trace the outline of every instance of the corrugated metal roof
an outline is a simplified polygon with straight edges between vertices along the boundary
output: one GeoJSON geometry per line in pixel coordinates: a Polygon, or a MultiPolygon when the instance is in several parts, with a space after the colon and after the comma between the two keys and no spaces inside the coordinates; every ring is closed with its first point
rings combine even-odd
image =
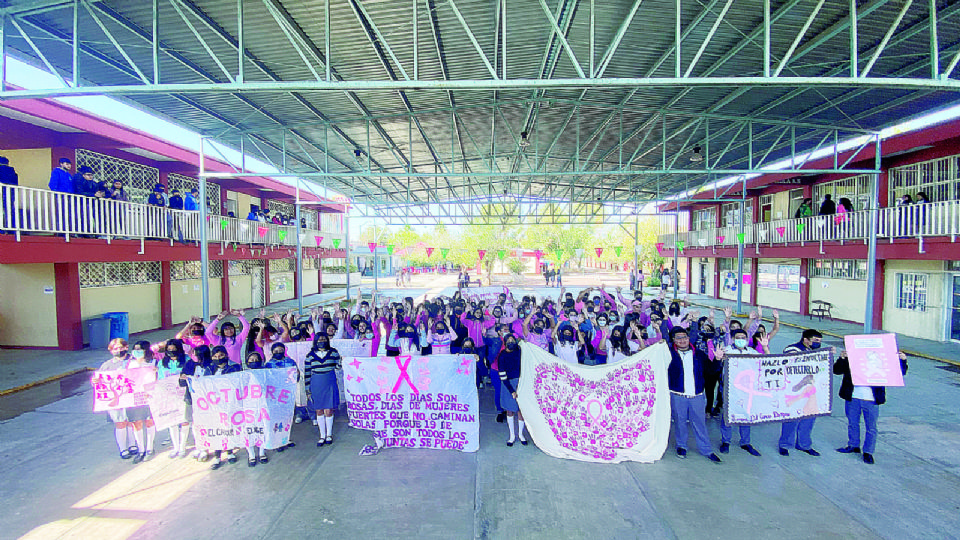
{"type": "MultiPolygon", "coordinates": [[[[283,125],[295,131],[288,139],[290,170],[309,172],[319,165],[341,173],[366,169],[368,153],[373,170],[433,172],[510,173],[570,171],[577,166],[600,171],[614,169],[633,158],[633,169],[662,168],[665,154],[660,144],[665,124],[667,165],[689,166],[676,155],[706,141],[707,123],[692,115],[719,114],[730,119],[710,119],[710,149],[716,159],[727,146],[719,167],[742,167],[748,153],[744,137],[735,138],[738,117],[758,120],[755,146],[781,141],[767,159],[786,155],[780,128],[763,121],[806,122],[874,130],[959,100],[951,91],[815,87],[692,87],[519,90],[397,90],[214,93],[131,95],[126,99],[206,134],[226,133],[224,141],[235,142],[242,132],[260,131],[255,140],[268,158],[279,160],[283,125]],[[521,131],[528,131],[529,147],[518,146],[521,131]],[[662,110],[670,113],[664,122],[657,114],[662,110]]],[[[344,0],[330,3],[330,47],[326,47],[326,0],[252,0],[244,2],[245,81],[300,81],[326,77],[327,52],[335,80],[380,81],[414,76],[414,49],[421,80],[478,80],[491,78],[485,59],[500,76],[504,61],[509,79],[574,78],[579,74],[536,0],[506,0],[506,47],[501,40],[501,3],[496,0],[427,0],[416,2],[418,38],[414,47],[411,0],[344,0]],[[463,24],[468,27],[483,53],[478,52],[463,24]]],[[[166,83],[224,82],[238,73],[236,0],[173,0],[160,3],[160,81],[166,83]]],[[[757,2],[732,1],[723,20],[716,24],[727,0],[682,0],[681,66],[694,77],[754,77],[763,74],[763,15],[757,2]]],[[[430,199],[484,192],[518,191],[529,183],[532,196],[557,194],[558,185],[572,182],[583,187],[653,187],[666,195],[707,180],[702,177],[630,177],[598,174],[577,177],[451,178],[329,180],[331,187],[352,195],[439,189],[430,199]]],[[[605,77],[672,77],[676,70],[674,0],[643,0],[603,73],[605,77]]],[[[849,0],[827,0],[802,38],[783,74],[804,77],[846,76],[849,72],[849,0]]],[[[927,2],[913,2],[870,72],[873,77],[929,77],[930,43],[927,2]]],[[[153,72],[150,42],[152,4],[136,0],[108,0],[91,4],[95,14],[148,78],[153,72]]],[[[136,75],[89,14],[81,12],[81,73],[86,85],[136,84],[136,75]]],[[[72,13],[71,4],[20,16],[25,28],[51,63],[70,74],[72,13]]],[[[584,72],[591,72],[591,1],[548,0],[548,5],[584,72]]],[[[903,0],[858,1],[858,69],[863,69],[904,6],[903,0]]],[[[817,5],[817,0],[772,0],[771,63],[775,70],[817,5]]],[[[595,2],[593,63],[597,68],[635,2],[630,0],[595,2]]],[[[937,1],[942,69],[960,47],[960,0],[937,1]]],[[[8,28],[7,46],[37,61],[27,42],[8,28]]],[[[796,143],[800,149],[815,147],[818,138],[802,129],[796,143]]]]}

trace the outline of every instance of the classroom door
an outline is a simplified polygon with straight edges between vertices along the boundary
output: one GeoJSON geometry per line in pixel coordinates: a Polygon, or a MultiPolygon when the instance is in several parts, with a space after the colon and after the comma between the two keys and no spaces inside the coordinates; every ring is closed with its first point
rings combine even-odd
{"type": "Polygon", "coordinates": [[[264,271],[263,267],[253,267],[251,271],[251,301],[252,303],[251,308],[255,309],[263,307],[265,303],[265,294],[264,271]]]}
{"type": "Polygon", "coordinates": [[[700,269],[699,276],[699,293],[704,295],[707,294],[707,264],[702,262],[699,265],[700,269]]]}
{"type": "Polygon", "coordinates": [[[951,340],[960,341],[960,274],[953,275],[952,302],[950,334],[951,340]]]}

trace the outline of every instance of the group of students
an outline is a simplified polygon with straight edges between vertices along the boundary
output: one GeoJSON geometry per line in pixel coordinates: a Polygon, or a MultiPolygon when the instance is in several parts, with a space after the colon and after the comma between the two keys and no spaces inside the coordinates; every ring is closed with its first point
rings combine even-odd
{"type": "MultiPolygon", "coordinates": [[[[292,215],[286,215],[276,211],[271,217],[271,211],[268,209],[263,209],[259,208],[255,205],[251,205],[246,220],[264,223],[268,223],[285,226],[296,226],[296,218],[292,215]]],[[[300,218],[300,228],[306,228],[307,226],[305,218],[300,218]]]]}
{"type": "MultiPolygon", "coordinates": [[[[140,340],[130,349],[122,339],[110,343],[113,358],[102,366],[103,371],[154,365],[160,378],[177,376],[185,387],[190,377],[222,375],[246,369],[293,367],[297,363],[288,356],[285,343],[311,341],[302,374],[304,394],[295,411],[295,423],[311,418],[318,429],[318,448],[333,443],[333,418],[341,403],[336,373],[343,361],[332,340],[351,340],[366,356],[387,355],[474,354],[477,388],[493,385],[498,422],[508,424],[507,446],[528,444],[523,416],[516,399],[521,373],[521,340],[545,350],[567,363],[597,365],[618,362],[666,338],[671,356],[668,373],[678,457],[686,457],[688,422],[694,427],[699,453],[718,463],[707,436],[705,415],[718,416],[722,401],[722,362],[727,354],[770,354],[770,341],[780,330],[779,313],[773,312],[773,326],[768,333],[759,308],[750,313],[746,327],[726,309],[720,322],[712,309],[705,315],[682,300],[667,301],[663,292],[656,298],[646,301],[639,289],[626,297],[618,286],[615,299],[603,285],[574,294],[562,288],[557,299],[528,295],[518,299],[507,290],[489,301],[463,290],[415,303],[412,297],[390,302],[375,295],[371,301],[353,302],[333,310],[315,309],[303,317],[292,312],[247,321],[242,311],[222,312],[209,322],[193,318],[174,338],[154,345],[140,340]],[[224,318],[232,313],[241,327],[224,318]]],[[[833,369],[843,377],[839,395],[848,402],[849,440],[840,453],[859,453],[859,418],[862,414],[868,427],[862,449],[864,462],[873,463],[878,406],[884,402],[883,388],[853,387],[845,354],[841,354],[833,369]]],[[[147,407],[112,412],[121,458],[142,461],[152,455],[154,434],[147,407]],[[132,429],[136,445],[129,444],[127,429],[132,429]]],[[[779,454],[787,456],[791,447],[816,457],[820,454],[812,447],[813,417],[795,421],[783,422],[779,444],[779,454]]],[[[169,431],[173,447],[169,457],[185,457],[192,424],[192,405],[188,391],[183,422],[169,431]]],[[[799,353],[819,349],[823,335],[812,329],[805,331],[800,341],[785,348],[784,353],[799,353]]],[[[739,426],[740,448],[755,456],[761,455],[751,444],[749,426],[739,426]]],[[[733,431],[720,417],[721,453],[729,452],[733,431]]],[[[212,469],[237,461],[235,449],[217,452],[212,469]]],[[[248,466],[269,462],[264,449],[247,448],[248,466]]],[[[206,452],[198,448],[193,455],[200,460],[210,459],[206,452]]],[[[902,367],[906,371],[905,356],[901,355],[902,367]]]]}

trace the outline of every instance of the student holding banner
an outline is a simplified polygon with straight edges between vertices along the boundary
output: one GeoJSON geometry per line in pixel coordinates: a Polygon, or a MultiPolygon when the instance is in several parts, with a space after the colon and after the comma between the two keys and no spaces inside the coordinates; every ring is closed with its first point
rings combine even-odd
{"type": "Polygon", "coordinates": [[[341,358],[338,351],[330,346],[329,338],[323,333],[318,333],[314,341],[312,349],[307,355],[304,368],[305,382],[316,410],[319,434],[318,447],[333,443],[332,436],[335,410],[339,408],[339,389],[335,370],[341,369],[341,358]]]}
{"type": "MultiPolygon", "coordinates": [[[[139,455],[143,445],[138,446],[130,444],[130,428],[133,424],[128,421],[127,409],[112,409],[107,411],[108,415],[115,425],[115,437],[121,459],[129,459],[139,455]]],[[[123,370],[127,368],[128,360],[128,344],[123,338],[115,338],[107,345],[112,357],[101,365],[98,371],[102,372],[123,370]]]]}
{"type": "MultiPolygon", "coordinates": [[[[158,375],[158,380],[168,377],[180,377],[187,360],[182,343],[179,339],[170,339],[157,345],[163,352],[163,358],[157,363],[158,375]]],[[[189,433],[189,424],[184,416],[181,420],[185,421],[181,424],[177,424],[168,428],[169,434],[173,448],[168,456],[170,459],[187,456],[184,443],[189,433]]],[[[185,393],[184,404],[187,398],[185,393]]],[[[180,385],[185,386],[185,381],[180,385]]]]}
{"type": "Polygon", "coordinates": [[[670,331],[672,346],[670,350],[671,358],[667,371],[671,400],[671,406],[676,432],[676,453],[679,458],[684,459],[687,453],[688,421],[692,424],[695,433],[698,451],[714,463],[722,463],[721,459],[713,452],[708,436],[705,421],[704,371],[708,369],[710,360],[705,354],[691,346],[688,332],[685,328],[677,326],[670,331]]]}
{"type": "MultiPolygon", "coordinates": [[[[742,329],[736,329],[731,332],[733,343],[729,350],[719,347],[712,351],[716,362],[722,362],[726,355],[752,355],[769,353],[769,338],[763,337],[758,339],[757,346],[762,349],[758,351],[748,345],[747,332],[742,329]]],[[[751,425],[739,425],[740,448],[756,457],[761,457],[760,452],[751,445],[751,425]]],[[[727,424],[722,413],[720,419],[721,443],[718,451],[725,454],[729,452],[730,443],[732,439],[732,427],[727,424]]],[[[720,385],[723,386],[722,376],[723,370],[719,370],[721,375],[720,385]]]]}
{"type": "MultiPolygon", "coordinates": [[[[294,367],[298,368],[297,374],[298,389],[297,396],[297,403],[305,403],[306,401],[302,391],[300,383],[302,379],[296,361],[289,357],[286,346],[282,343],[275,343],[271,349],[271,356],[264,365],[265,369],[285,368],[283,369],[294,367]]],[[[277,448],[277,452],[282,452],[297,445],[292,441],[284,446],[277,448]]],[[[261,446],[260,463],[267,463],[265,449],[261,446]]],[[[298,405],[295,409],[295,415],[298,414],[297,409],[304,408],[298,405]]]]}
{"type": "MultiPolygon", "coordinates": [[[[860,453],[860,416],[863,415],[865,426],[865,436],[862,449],[862,459],[865,464],[875,464],[874,454],[878,432],[877,424],[879,416],[879,406],[885,403],[885,386],[854,386],[851,368],[847,352],[842,351],[833,368],[833,373],[842,377],[839,395],[845,402],[845,413],[848,424],[848,441],[846,446],[835,450],[840,453],[860,453]]],[[[901,374],[905,375],[908,367],[905,353],[898,351],[901,374]]]]}
{"type": "MultiPolygon", "coordinates": [[[[793,445],[796,449],[818,458],[820,453],[812,448],[812,431],[816,417],[812,416],[802,419],[782,422],[781,435],[778,444],[780,456],[789,456],[788,447],[793,445]]],[[[800,341],[785,348],[782,353],[791,354],[798,354],[819,349],[822,344],[822,334],[814,329],[808,329],[803,332],[800,341]]]]}
{"type": "MultiPolygon", "coordinates": [[[[195,373],[195,376],[216,376],[225,375],[241,371],[240,365],[230,361],[227,350],[224,346],[215,346],[211,351],[212,363],[205,368],[202,375],[195,373]]],[[[217,470],[226,463],[235,463],[237,460],[234,449],[229,450],[216,450],[215,455],[216,459],[212,464],[210,470],[217,470]]],[[[199,443],[199,438],[195,435],[195,440],[199,443]]]]}
{"type": "MultiPolygon", "coordinates": [[[[134,437],[141,452],[132,459],[135,464],[149,459],[154,454],[154,444],[156,432],[148,405],[138,406],[126,409],[128,421],[133,428],[134,437]]],[[[130,359],[126,369],[146,368],[156,369],[149,341],[137,341],[130,352],[130,359]]]]}

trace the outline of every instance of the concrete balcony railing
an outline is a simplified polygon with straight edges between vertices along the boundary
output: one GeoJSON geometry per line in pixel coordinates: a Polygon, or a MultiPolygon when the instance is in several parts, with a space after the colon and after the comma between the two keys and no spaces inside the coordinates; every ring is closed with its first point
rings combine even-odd
{"type": "MultiPolygon", "coordinates": [[[[19,240],[21,234],[62,234],[67,240],[79,236],[113,239],[156,239],[187,242],[200,241],[201,219],[199,211],[176,210],[138,203],[133,203],[68,194],[33,188],[1,185],[0,193],[0,230],[16,234],[19,240]]],[[[322,237],[322,247],[332,247],[334,239],[340,239],[340,246],[346,246],[344,233],[263,223],[210,214],[207,220],[207,240],[212,243],[227,243],[295,246],[299,233],[304,247],[318,247],[317,237],[322,237]]]]}
{"type": "MultiPolygon", "coordinates": [[[[870,231],[870,211],[858,211],[840,214],[781,220],[747,225],[744,229],[744,244],[783,244],[808,242],[866,240],[870,231]]],[[[909,238],[960,235],[960,201],[939,202],[882,208],[878,211],[877,235],[879,240],[892,240],[896,238],[909,238]]],[[[684,248],[736,246],[739,241],[739,226],[660,234],[658,242],[663,243],[665,249],[672,249],[678,240],[683,242],[684,248]]]]}

